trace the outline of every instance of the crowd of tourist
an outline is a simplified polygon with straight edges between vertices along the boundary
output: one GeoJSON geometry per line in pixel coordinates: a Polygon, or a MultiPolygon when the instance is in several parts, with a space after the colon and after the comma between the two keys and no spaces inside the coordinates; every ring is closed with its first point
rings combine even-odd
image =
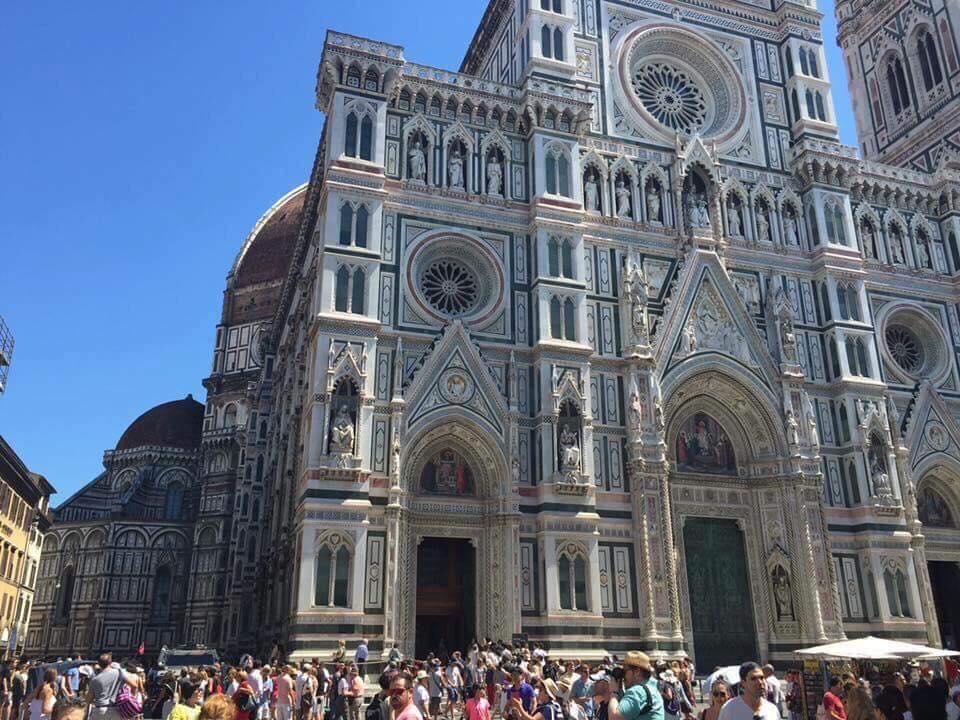
{"type": "MultiPolygon", "coordinates": [[[[95,662],[30,667],[13,661],[0,666],[0,720],[458,720],[773,720],[804,720],[810,715],[798,673],[790,670],[779,680],[772,666],[745,662],[734,676],[697,681],[694,666],[686,659],[655,663],[643,652],[628,652],[621,658],[608,656],[598,663],[553,657],[539,644],[518,647],[486,641],[461,652],[432,654],[421,660],[407,660],[394,645],[380,662],[371,663],[368,645],[363,640],[349,656],[342,642],[330,661],[262,663],[246,655],[238,665],[146,670],[135,660],[120,666],[106,653],[95,662]]],[[[960,720],[960,689],[925,668],[908,676],[898,673],[889,678],[831,677],[816,711],[816,720],[960,720]]]]}

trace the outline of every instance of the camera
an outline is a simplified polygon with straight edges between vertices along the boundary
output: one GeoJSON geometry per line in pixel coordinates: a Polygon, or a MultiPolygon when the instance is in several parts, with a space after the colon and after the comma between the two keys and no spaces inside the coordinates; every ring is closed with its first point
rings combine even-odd
{"type": "Polygon", "coordinates": [[[610,672],[611,677],[613,677],[617,682],[622,683],[624,676],[624,672],[623,668],[619,666],[614,666],[610,672]]]}

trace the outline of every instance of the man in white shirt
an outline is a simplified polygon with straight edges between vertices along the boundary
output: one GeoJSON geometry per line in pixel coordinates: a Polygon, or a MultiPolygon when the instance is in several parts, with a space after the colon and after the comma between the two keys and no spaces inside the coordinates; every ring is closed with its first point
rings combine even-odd
{"type": "Polygon", "coordinates": [[[766,699],[777,707],[778,711],[782,712],[784,696],[780,680],[776,677],[774,668],[772,664],[765,664],[762,669],[765,679],[765,689],[766,699]]]}
{"type": "Polygon", "coordinates": [[[741,683],[742,695],[727,701],[721,709],[718,720],[780,720],[780,713],[776,706],[765,698],[766,688],[764,672],[758,664],[753,662],[747,662],[740,666],[739,673],[741,683]]]}
{"type": "Polygon", "coordinates": [[[429,677],[426,671],[420,670],[416,677],[416,684],[414,690],[413,700],[414,704],[425,720],[433,720],[429,714],[430,694],[427,685],[429,677]]]}

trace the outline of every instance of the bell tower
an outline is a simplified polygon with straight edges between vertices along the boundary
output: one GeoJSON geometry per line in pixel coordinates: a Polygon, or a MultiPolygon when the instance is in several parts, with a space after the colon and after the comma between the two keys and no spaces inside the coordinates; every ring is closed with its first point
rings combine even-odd
{"type": "Polygon", "coordinates": [[[957,42],[959,4],[954,0],[933,0],[929,2],[864,0],[841,0],[837,3],[838,41],[843,51],[850,78],[850,87],[861,150],[866,159],[931,172],[950,163],[960,162],[960,64],[957,42]]]}

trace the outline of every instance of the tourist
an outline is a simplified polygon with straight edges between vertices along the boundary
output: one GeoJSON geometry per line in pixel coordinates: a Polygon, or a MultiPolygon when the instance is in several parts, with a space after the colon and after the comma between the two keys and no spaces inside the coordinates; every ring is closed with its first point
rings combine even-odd
{"type": "MultiPolygon", "coordinates": [[[[49,720],[56,701],[58,676],[56,670],[51,667],[45,671],[42,682],[35,691],[29,704],[30,720],[49,720]]],[[[9,704],[5,706],[9,713],[9,704]]]]}
{"type": "Polygon", "coordinates": [[[788,720],[800,720],[803,714],[803,689],[799,672],[790,670],[787,674],[787,687],[785,693],[788,716],[788,720]]]}
{"type": "Polygon", "coordinates": [[[293,709],[296,704],[296,697],[294,687],[294,682],[290,674],[292,669],[288,666],[283,666],[279,671],[276,683],[276,720],[293,720],[293,709]]]}
{"type": "Polygon", "coordinates": [[[392,711],[393,720],[424,720],[424,716],[416,704],[411,689],[412,679],[408,673],[402,672],[393,677],[390,682],[389,692],[389,700],[392,711]]]}
{"type": "Polygon", "coordinates": [[[4,661],[0,666],[0,720],[11,720],[11,713],[13,701],[12,680],[12,673],[10,661],[4,661]]]}
{"type": "Polygon", "coordinates": [[[828,690],[824,695],[822,701],[826,715],[826,720],[846,720],[846,712],[841,697],[841,679],[832,675],[828,682],[828,690]]]}
{"type": "Polygon", "coordinates": [[[429,681],[429,675],[425,670],[419,670],[416,676],[416,686],[414,690],[413,697],[414,702],[422,717],[426,720],[433,720],[430,714],[429,705],[430,707],[430,694],[427,685],[429,681]]]}
{"type": "Polygon", "coordinates": [[[11,666],[12,670],[11,685],[12,690],[11,717],[14,720],[19,720],[21,713],[21,707],[27,691],[28,675],[25,665],[21,665],[18,661],[13,661],[11,666]]]}
{"type": "Polygon", "coordinates": [[[942,691],[929,685],[925,685],[916,688],[910,695],[909,702],[913,720],[946,720],[947,712],[942,691]]]}
{"type": "Polygon", "coordinates": [[[582,707],[587,718],[592,718],[594,714],[594,710],[590,679],[591,667],[585,663],[578,663],[575,677],[571,685],[571,697],[572,701],[582,707]]]}
{"type": "Polygon", "coordinates": [[[114,666],[111,653],[104,653],[99,657],[94,669],[95,674],[89,681],[87,694],[91,707],[88,714],[89,720],[121,720],[120,716],[114,705],[122,682],[126,682],[129,686],[134,687],[138,682],[138,677],[114,666]]]}
{"type": "Polygon", "coordinates": [[[179,685],[179,702],[173,707],[168,720],[199,720],[201,705],[201,684],[197,682],[200,678],[193,679],[188,677],[180,680],[179,685]]]}
{"type": "MultiPolygon", "coordinates": [[[[605,674],[596,676],[591,685],[591,698],[593,710],[593,720],[609,720],[609,700],[611,696],[611,681],[607,675],[605,674]]],[[[577,709],[582,714],[582,718],[586,718],[586,713],[582,705],[572,702],[569,707],[577,709]]],[[[615,669],[619,672],[619,668],[615,669]]]]}
{"type": "Polygon", "coordinates": [[[440,660],[435,658],[431,663],[428,675],[429,707],[429,716],[435,720],[439,717],[446,684],[440,660]]]}
{"type": "Polygon", "coordinates": [[[236,720],[237,710],[234,704],[228,696],[218,692],[211,694],[202,704],[199,715],[199,720],[236,720]]]}
{"type": "Polygon", "coordinates": [[[727,683],[720,679],[714,681],[710,689],[711,703],[699,713],[698,720],[718,720],[720,712],[724,704],[730,699],[731,695],[730,688],[727,683]]]}
{"type": "Polygon", "coordinates": [[[490,704],[487,698],[484,686],[478,683],[470,686],[469,693],[469,697],[466,701],[465,708],[465,720],[491,720],[490,715],[490,704]]]}
{"type": "MultiPolygon", "coordinates": [[[[905,712],[907,711],[906,698],[900,687],[898,686],[897,673],[894,677],[894,684],[885,686],[881,691],[876,700],[876,704],[878,708],[884,716],[885,720],[903,720],[905,712]]],[[[900,676],[901,682],[904,678],[900,676]]]]}
{"type": "Polygon", "coordinates": [[[784,694],[779,680],[776,676],[774,666],[768,663],[764,665],[762,669],[765,679],[765,689],[766,699],[777,707],[782,716],[784,707],[784,694]]]}
{"type": "Polygon", "coordinates": [[[362,638],[355,651],[355,663],[357,666],[361,675],[365,674],[365,666],[369,656],[368,641],[362,638]]]}
{"type": "Polygon", "coordinates": [[[518,693],[513,694],[510,699],[510,708],[512,716],[518,720],[562,720],[562,710],[557,701],[558,693],[556,684],[550,679],[538,680],[535,688],[536,696],[536,709],[531,713],[526,709],[522,695],[518,693]]]}
{"type": "MultiPolygon", "coordinates": [[[[631,651],[626,654],[621,664],[621,676],[624,689],[622,698],[618,700],[612,681],[608,686],[606,693],[596,697],[602,702],[607,702],[607,713],[609,720],[664,720],[663,703],[649,657],[643,652],[631,651]]],[[[614,680],[620,681],[615,674],[614,680]]]]}
{"type": "Polygon", "coordinates": [[[458,712],[463,699],[463,691],[465,683],[462,670],[462,664],[459,651],[453,653],[451,660],[444,669],[444,679],[446,686],[448,699],[447,710],[447,716],[451,718],[455,708],[458,712]]]}
{"type": "MultiPolygon", "coordinates": [[[[559,694],[559,699],[565,720],[587,720],[587,716],[583,706],[575,702],[572,697],[572,687],[571,678],[562,678],[558,681],[555,680],[559,694]]],[[[591,687],[596,686],[596,681],[591,687]]]]}
{"type": "Polygon", "coordinates": [[[253,720],[258,708],[258,698],[256,693],[250,683],[248,674],[240,670],[236,675],[237,684],[237,688],[230,696],[237,708],[236,720],[253,720]]]}
{"type": "Polygon", "coordinates": [[[50,715],[50,720],[84,720],[86,705],[84,698],[78,695],[70,697],[62,697],[57,700],[50,715]]]}
{"type": "Polygon", "coordinates": [[[523,709],[528,715],[533,713],[537,695],[536,691],[530,684],[523,680],[522,674],[519,667],[513,667],[510,673],[511,684],[505,687],[503,693],[504,701],[503,705],[510,716],[515,717],[514,713],[510,712],[513,700],[518,699],[521,703],[523,709]]]}
{"type": "Polygon", "coordinates": [[[349,680],[349,693],[347,702],[348,720],[361,720],[361,714],[364,691],[364,683],[362,678],[360,677],[358,667],[354,665],[350,667],[348,678],[349,680]]]}
{"type": "Polygon", "coordinates": [[[757,663],[748,662],[741,665],[739,669],[741,696],[731,699],[722,707],[718,720],[752,720],[761,718],[765,720],[780,720],[779,710],[765,698],[766,685],[763,671],[757,663]]]}
{"type": "Polygon", "coordinates": [[[867,691],[858,684],[851,686],[845,693],[844,697],[845,701],[845,707],[847,720],[883,720],[883,716],[874,704],[872,699],[867,691]]]}
{"type": "Polygon", "coordinates": [[[336,664],[341,664],[345,662],[346,652],[345,641],[341,639],[338,642],[337,649],[334,653],[333,658],[333,662],[336,664]]]}
{"type": "Polygon", "coordinates": [[[950,689],[950,697],[946,705],[946,712],[947,720],[960,720],[960,686],[950,689]]]}
{"type": "Polygon", "coordinates": [[[682,684],[672,669],[666,669],[659,674],[659,687],[664,703],[664,713],[666,720],[678,720],[682,716],[689,716],[693,709],[693,705],[685,693],[682,684]]]}

